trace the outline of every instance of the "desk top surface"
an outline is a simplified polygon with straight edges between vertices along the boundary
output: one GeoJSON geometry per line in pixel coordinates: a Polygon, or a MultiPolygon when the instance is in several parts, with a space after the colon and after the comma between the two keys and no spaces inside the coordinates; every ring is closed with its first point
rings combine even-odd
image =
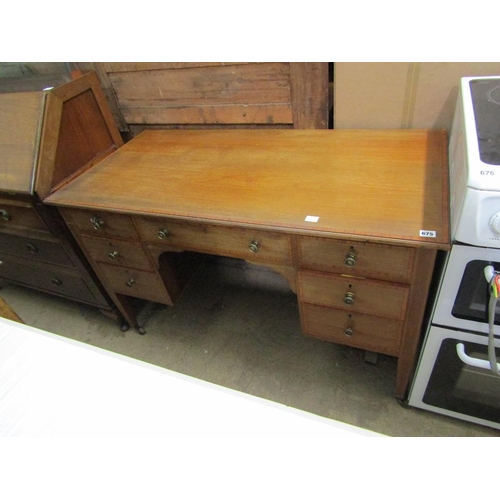
{"type": "Polygon", "coordinates": [[[232,224],[326,236],[347,236],[449,248],[449,218],[447,136],[446,131],[424,130],[275,130],[148,130],[47,198],[47,204],[133,214],[154,215],[226,224],[232,224]]]}

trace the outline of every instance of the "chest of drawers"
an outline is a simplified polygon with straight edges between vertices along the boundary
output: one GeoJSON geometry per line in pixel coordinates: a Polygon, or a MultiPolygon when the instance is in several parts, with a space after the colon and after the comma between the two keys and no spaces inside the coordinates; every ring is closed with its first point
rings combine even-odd
{"type": "Polygon", "coordinates": [[[56,208],[45,205],[42,199],[79,173],[102,159],[123,143],[112,119],[95,75],[90,73],[51,89],[0,94],[0,279],[94,306],[124,322],[121,314],[94,272],[56,208]]]}
{"type": "Polygon", "coordinates": [[[145,131],[100,163],[49,196],[45,202],[58,208],[107,290],[129,322],[141,330],[127,297],[136,297],[172,305],[205,253],[238,258],[279,271],[297,294],[303,334],[398,358],[396,397],[404,398],[414,367],[426,302],[437,251],[449,248],[446,134],[441,131],[184,131],[145,131]]]}

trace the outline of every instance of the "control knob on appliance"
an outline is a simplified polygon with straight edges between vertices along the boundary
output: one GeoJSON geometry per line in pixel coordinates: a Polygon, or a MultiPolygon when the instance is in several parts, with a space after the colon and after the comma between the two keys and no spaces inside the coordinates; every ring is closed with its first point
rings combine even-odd
{"type": "Polygon", "coordinates": [[[489,224],[494,233],[500,234],[500,212],[496,212],[490,219],[489,224]]]}

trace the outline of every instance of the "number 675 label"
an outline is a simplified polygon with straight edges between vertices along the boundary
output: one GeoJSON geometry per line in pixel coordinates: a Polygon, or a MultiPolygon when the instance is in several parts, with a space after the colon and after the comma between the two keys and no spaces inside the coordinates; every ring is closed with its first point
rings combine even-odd
{"type": "Polygon", "coordinates": [[[436,238],[436,231],[426,230],[420,230],[420,237],[436,238]]]}

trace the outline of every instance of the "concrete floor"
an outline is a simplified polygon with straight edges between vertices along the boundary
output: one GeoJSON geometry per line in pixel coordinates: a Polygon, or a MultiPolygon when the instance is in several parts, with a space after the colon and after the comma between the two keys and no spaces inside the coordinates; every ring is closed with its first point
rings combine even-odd
{"type": "Polygon", "coordinates": [[[316,414],[391,436],[500,436],[500,431],[413,408],[403,408],[394,397],[396,362],[392,357],[379,356],[377,365],[365,363],[362,351],[306,337],[301,334],[296,298],[282,278],[267,270],[232,260],[209,260],[200,270],[174,308],[148,302],[141,315],[147,333],[143,337],[133,329],[122,333],[116,322],[105,316],[96,309],[24,288],[4,283],[0,295],[18,314],[29,325],[234,389],[316,414]]]}

